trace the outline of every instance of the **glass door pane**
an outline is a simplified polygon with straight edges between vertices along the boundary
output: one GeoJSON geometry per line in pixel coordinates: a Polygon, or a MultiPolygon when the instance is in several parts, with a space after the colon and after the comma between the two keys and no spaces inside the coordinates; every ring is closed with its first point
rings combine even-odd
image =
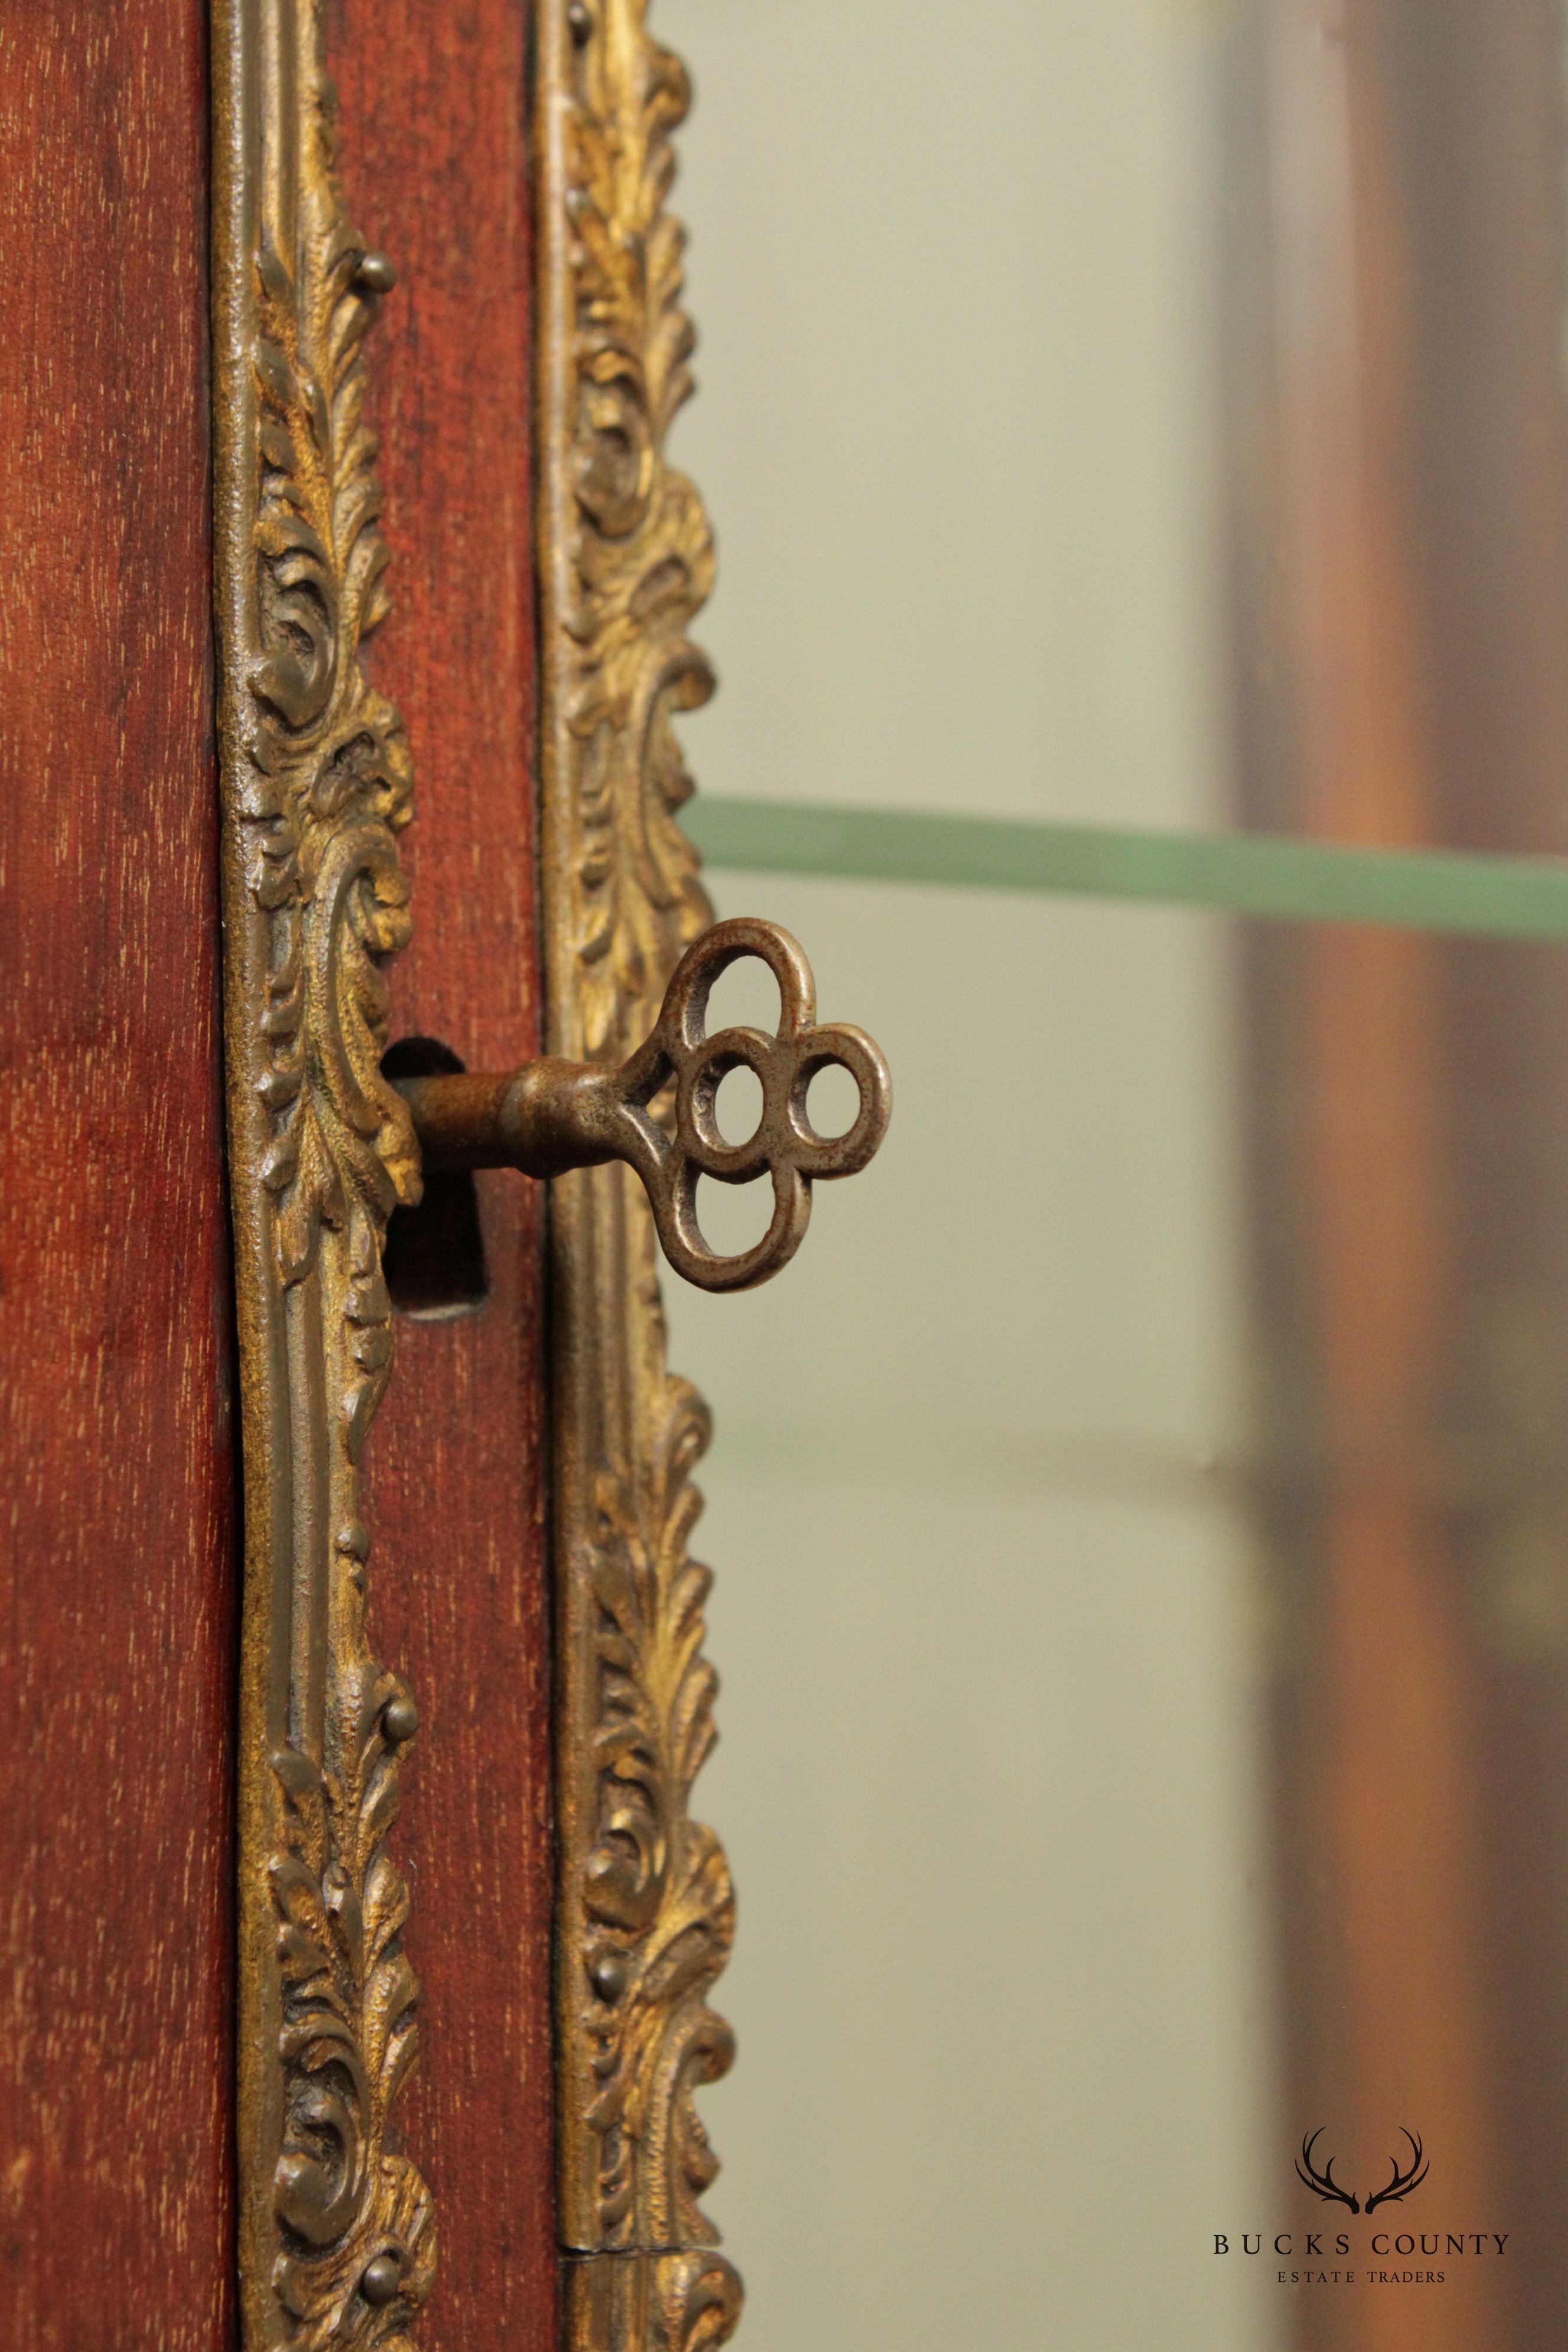
{"type": "MultiPolygon", "coordinates": [[[[716,513],[721,586],[700,625],[725,687],[688,736],[721,913],[766,906],[809,943],[827,1013],[852,1003],[889,1051],[899,1107],[886,1150],[858,1186],[820,1192],[811,1246],[776,1293],[669,1300],[674,1359],[723,1405],[706,1481],[724,1743],[698,1791],[734,1858],[743,1927],[724,1992],[743,2057],[706,2104],[726,2168],[710,2200],[746,2274],[752,2352],[992,2343],[1088,2352],[1531,2352],[1568,2337],[1568,402],[1564,402],[1564,22],[1533,0],[658,0],[701,93],[681,154],[703,383],[677,444],[716,513]],[[1017,819],[1016,896],[780,873],[974,877],[982,817],[1017,819]],[[852,856],[823,811],[952,818],[914,858],[852,856]]],[[[704,1203],[718,1238],[747,1231],[749,1202],[704,1203]]]]}
{"type": "MultiPolygon", "coordinates": [[[[771,886],[771,903],[814,947],[824,1004],[861,1006],[894,1064],[899,1108],[885,1153],[858,1187],[821,1189],[811,1241],[787,1284],[737,1299],[670,1298],[674,1360],[723,1402],[699,1546],[719,1563],[710,1646],[724,1679],[723,1744],[699,1792],[731,1851],[744,1924],[724,1993],[743,2063],[706,2101],[725,2169],[711,2201],[749,2284],[753,2347],[1052,2343],[1080,2352],[1418,2344],[1427,2352],[1543,2346],[1568,2316],[1564,2245],[1568,1738],[1568,960],[1563,952],[1368,929],[1235,924],[1201,913],[805,883],[771,886]],[[1410,2160],[1409,2129],[1430,2171],[1407,2199],[1352,2215],[1297,2177],[1302,2146],[1363,2203],[1410,2160]]],[[[743,1192],[713,1203],[711,1226],[752,1213],[743,1192]]],[[[751,899],[721,877],[721,912],[751,899]]]]}
{"type": "Polygon", "coordinates": [[[726,688],[701,740],[704,785],[723,795],[936,808],[1142,829],[1248,827],[1352,839],[1558,854],[1568,848],[1568,417],[1563,400],[1563,36],[1557,6],[1505,0],[658,0],[658,26],[693,65],[700,100],[679,151],[703,391],[677,439],[718,517],[721,580],[706,631],[726,688]]]}

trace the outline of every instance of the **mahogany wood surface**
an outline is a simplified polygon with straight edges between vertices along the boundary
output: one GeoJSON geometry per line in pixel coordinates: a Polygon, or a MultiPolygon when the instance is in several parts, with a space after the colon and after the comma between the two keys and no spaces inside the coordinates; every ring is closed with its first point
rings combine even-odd
{"type": "MultiPolygon", "coordinates": [[[[1512,2236],[1507,2263],[1451,2264],[1441,2294],[1300,2295],[1288,2323],[1299,2352],[1534,2352],[1568,2325],[1568,2251],[1558,2221],[1568,2169],[1568,2006],[1559,1965],[1568,1894],[1559,1795],[1568,1750],[1561,1569],[1568,1537],[1559,1433],[1568,1414],[1568,1095],[1562,1054],[1568,979],[1552,950],[1315,927],[1253,938],[1247,950],[1254,1106],[1254,1229],[1276,1467],[1268,1507],[1279,1594],[1275,1786],[1286,2107],[1298,2133],[1331,2117],[1340,2165],[1384,2179],[1407,2125],[1423,2133],[1432,2179],[1404,2227],[1429,2231],[1470,2210],[1512,2236]]],[[[1242,709],[1247,820],[1337,838],[1561,853],[1568,750],[1568,438],[1561,373],[1563,97],[1552,15],[1534,0],[1348,0],[1333,73],[1324,72],[1320,9],[1294,0],[1293,103],[1319,110],[1316,145],[1297,134],[1296,172],[1315,151],[1319,251],[1340,256],[1311,291],[1317,329],[1296,339],[1271,395],[1253,384],[1247,448],[1269,453],[1271,511],[1253,484],[1242,709]]]]}
{"type": "MultiPolygon", "coordinates": [[[[532,561],[529,440],[531,291],[526,123],[526,11],[513,0],[383,0],[374,9],[338,3],[330,14],[330,63],[341,92],[342,179],[354,218],[394,261],[401,278],[369,345],[370,416],[380,433],[395,612],[372,649],[374,670],[405,712],[416,765],[416,821],[403,845],[414,886],[415,941],[393,970],[393,1034],[437,1037],[473,1067],[504,1067],[540,1049],[540,983],[535,940],[532,561]]],[[[552,2134],[550,1760],[544,1509],[542,1198],[524,1179],[500,1172],[478,1180],[491,1295],[480,1312],[448,1323],[399,1320],[397,1368],[367,1455],[373,1641],[411,1680],[423,1717],[396,1840],[414,1889],[406,1944],[422,1982],[422,2070],[405,2105],[405,2136],[437,2195],[438,2280],[419,2333],[426,2352],[539,2352],[556,2342],[552,2134]]]]}
{"type": "Polygon", "coordinates": [[[204,0],[0,0],[0,225],[9,304],[0,351],[3,743],[0,839],[5,1160],[0,1174],[0,1650],[4,1973],[0,1973],[0,2343],[30,2352],[215,2352],[232,2342],[232,1808],[237,1550],[231,1290],[222,1159],[216,785],[212,696],[206,282],[208,98],[204,0]]]}
{"type": "MultiPolygon", "coordinates": [[[[1531,2347],[1568,2336],[1568,2251],[1559,2220],[1568,2179],[1568,1992],[1559,1958],[1568,1920],[1568,1867],[1559,1795],[1568,1766],[1568,1643],[1542,1591],[1561,1592],[1568,1528],[1559,1434],[1568,1423],[1568,1363],[1559,1336],[1568,1323],[1568,1082],[1561,1045],[1568,1018],[1568,967],[1550,950],[1456,941],[1444,950],[1437,1006],[1445,1048],[1449,1364],[1448,1426],[1458,1426],[1469,1489],[1449,1517],[1450,1613],[1465,1640],[1457,1752],[1475,1868],[1462,1895],[1472,1911],[1480,2126],[1495,2149],[1497,2206],[1520,2238],[1499,2332],[1509,2347],[1531,2347]]],[[[1562,375],[1562,291],[1568,255],[1561,195],[1565,117],[1557,13],[1532,0],[1385,0],[1365,45],[1406,257],[1410,392],[1405,406],[1408,556],[1422,635],[1434,829],[1445,842],[1561,854],[1568,841],[1568,416],[1562,375]]],[[[1484,2338],[1471,2330],[1463,2352],[1484,2352],[1484,2338]]]]}

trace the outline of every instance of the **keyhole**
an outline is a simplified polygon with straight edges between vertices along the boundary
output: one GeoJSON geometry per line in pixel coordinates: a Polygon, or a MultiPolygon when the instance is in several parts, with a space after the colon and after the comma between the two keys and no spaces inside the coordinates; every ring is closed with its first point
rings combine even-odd
{"type": "MultiPolygon", "coordinates": [[[[384,1273],[395,1308],[415,1320],[450,1320],[478,1311],[488,1296],[489,1283],[476,1186],[471,1172],[457,1171],[426,1176],[422,1201],[415,1208],[396,1208],[391,1217],[384,1256],[384,1273]]],[[[383,1075],[394,1078],[460,1073],[465,1066],[458,1056],[437,1040],[416,1036],[396,1042],[382,1059],[383,1075]]]]}

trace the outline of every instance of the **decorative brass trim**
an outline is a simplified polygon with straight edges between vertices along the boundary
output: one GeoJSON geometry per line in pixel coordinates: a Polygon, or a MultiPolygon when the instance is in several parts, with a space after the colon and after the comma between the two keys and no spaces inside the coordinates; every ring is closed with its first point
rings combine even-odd
{"type": "MultiPolygon", "coordinates": [[[[696,2200],[716,2171],[692,2095],[731,2063],[731,2034],[706,2001],[732,1941],[733,1890],[719,1841],[689,1814],[691,1783],[712,1743],[715,1678],[701,1652],[707,1574],[686,1549],[700,1502],[689,1476],[709,1439],[708,1412],[690,1386],[668,1375],[650,1213],[630,1171],[612,1166],[559,1179],[552,1193],[558,1843],[558,2115],[567,2341],[574,2352],[680,2352],[726,2342],[740,2314],[741,2284],[696,2200]]],[[[665,206],[674,166],[670,138],[689,104],[685,70],[647,32],[647,0],[541,0],[537,108],[540,259],[539,388],[544,927],[551,1052],[574,1060],[623,1061],[653,1028],[670,971],[712,917],[676,813],[690,792],[670,717],[708,698],[713,677],[686,632],[712,583],[711,534],[694,487],[665,462],[664,438],[690,386],[691,329],[680,305],[683,233],[665,206]]]]}
{"type": "Polygon", "coordinates": [[[367,1534],[360,1514],[360,1460],[390,1370],[394,1335],[380,1258],[390,1209],[419,1194],[417,1150],[405,1103],[379,1074],[387,1025],[383,967],[409,934],[396,837],[410,817],[411,763],[398,713],[365,679],[359,648],[387,610],[373,438],[363,423],[363,342],[393,275],[352,227],[334,171],[334,95],[324,67],[321,0],[213,0],[216,498],[228,1089],[244,1433],[246,1551],[241,1701],[238,2098],[242,2315],[246,2347],[415,2349],[410,2326],[432,2282],[435,2235],[426,2186],[395,2143],[390,2111],[416,2058],[416,1982],[401,1948],[408,1890],[386,1846],[416,1715],[406,1687],[370,1650],[364,1622],[367,1534]]]}

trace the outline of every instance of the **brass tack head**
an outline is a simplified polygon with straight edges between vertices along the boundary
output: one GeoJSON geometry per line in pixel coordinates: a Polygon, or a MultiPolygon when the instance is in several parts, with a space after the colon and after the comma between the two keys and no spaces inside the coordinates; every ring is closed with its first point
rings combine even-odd
{"type": "Polygon", "coordinates": [[[613,2006],[625,1990],[628,1975],[628,1961],[626,1954],[617,1948],[597,1953],[589,1964],[589,1979],[599,1999],[613,2006]]]}
{"type": "Polygon", "coordinates": [[[367,2265],[360,2283],[360,2291],[365,2302],[374,2308],[389,2305],[398,2293],[401,2282],[401,2265],[393,2254],[384,2252],[367,2265]]]}
{"type": "Polygon", "coordinates": [[[377,294],[388,294],[397,284],[396,270],[390,258],[380,251],[369,251],[363,255],[354,272],[355,284],[363,290],[377,294]]]}
{"type": "Polygon", "coordinates": [[[593,18],[584,0],[571,0],[566,13],[568,27],[574,41],[579,47],[585,45],[593,32],[593,18]]]}
{"type": "Polygon", "coordinates": [[[418,1729],[420,1717],[413,1698],[404,1694],[389,1701],[383,1712],[383,1727],[385,1737],[395,1744],[403,1744],[412,1739],[418,1729]]]}

